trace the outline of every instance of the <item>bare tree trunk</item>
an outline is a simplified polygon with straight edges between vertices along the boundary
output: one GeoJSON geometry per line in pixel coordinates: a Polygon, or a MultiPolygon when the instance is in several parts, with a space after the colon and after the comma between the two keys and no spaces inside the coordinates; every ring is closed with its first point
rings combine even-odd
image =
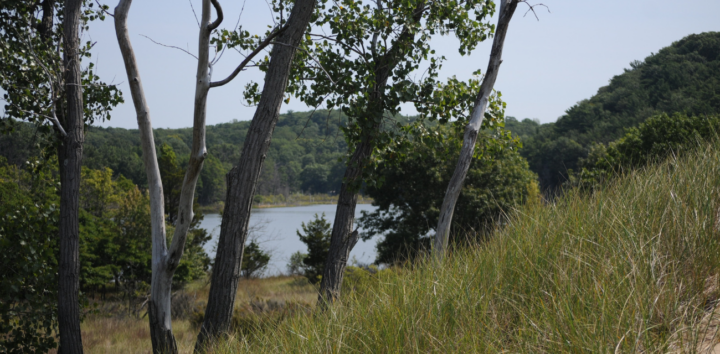
{"type": "Polygon", "coordinates": [[[209,56],[209,37],[212,30],[217,27],[222,20],[222,12],[216,0],[204,0],[202,7],[202,18],[199,37],[199,46],[193,129],[193,143],[188,166],[181,189],[177,223],[169,249],[166,242],[164,203],[162,184],[155,148],[149,110],[144,94],[136,61],[127,30],[127,17],[132,0],[121,0],[115,10],[115,19],[116,33],[124,61],[137,116],[144,162],[150,191],[152,232],[152,266],[151,299],[148,305],[152,345],[154,353],[177,353],[177,347],[171,326],[171,294],[172,278],[182,256],[189,227],[193,217],[193,202],[196,184],[206,156],[205,137],[206,102],[210,85],[209,56]],[[211,2],[218,12],[218,19],[210,24],[211,2]]]}
{"type": "Polygon", "coordinates": [[[79,191],[84,138],[83,99],[79,51],[79,26],[82,0],[65,0],[63,58],[66,101],[65,125],[64,129],[67,133],[60,149],[61,192],[59,234],[59,245],[60,249],[59,264],[58,314],[60,338],[59,353],[83,353],[80,325],[79,290],[79,191]]]}
{"type": "Polygon", "coordinates": [[[271,57],[260,101],[250,125],[239,162],[226,176],[227,190],[225,205],[210,289],[203,325],[198,336],[195,351],[202,352],[208,341],[216,338],[229,330],[238,284],[252,203],[258,179],[279,114],[291,69],[293,58],[307,28],[316,5],[316,0],[296,0],[284,31],[277,38],[277,42],[284,45],[274,45],[271,52],[271,57]]]}
{"type": "Polygon", "coordinates": [[[489,62],[470,120],[465,130],[463,145],[456,168],[448,186],[442,205],[433,246],[433,253],[437,259],[442,259],[448,246],[450,229],[455,205],[461,191],[463,183],[471,163],[478,134],[482,124],[489,97],[492,92],[500,67],[503,47],[509,24],[519,1],[515,0],[501,0],[498,23],[495,34],[489,62]]]}

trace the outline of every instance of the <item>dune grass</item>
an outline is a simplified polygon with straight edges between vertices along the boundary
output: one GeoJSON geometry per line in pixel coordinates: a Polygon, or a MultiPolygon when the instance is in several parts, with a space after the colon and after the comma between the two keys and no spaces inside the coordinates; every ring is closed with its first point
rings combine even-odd
{"type": "Polygon", "coordinates": [[[715,227],[720,183],[720,145],[716,143],[696,152],[626,175],[608,187],[589,194],[581,191],[570,191],[549,204],[528,205],[514,212],[508,224],[483,245],[455,250],[440,264],[428,258],[402,270],[378,273],[378,281],[364,290],[343,293],[342,301],[325,312],[295,316],[270,329],[216,344],[212,349],[217,353],[256,352],[271,353],[366,352],[389,353],[403,352],[556,353],[636,353],[697,352],[717,344],[715,306],[718,297],[719,243],[715,227]]]}

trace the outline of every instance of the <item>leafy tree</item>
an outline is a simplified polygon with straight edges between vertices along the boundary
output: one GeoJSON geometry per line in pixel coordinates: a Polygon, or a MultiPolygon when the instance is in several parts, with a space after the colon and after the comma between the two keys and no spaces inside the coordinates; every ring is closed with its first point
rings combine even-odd
{"type": "Polygon", "coordinates": [[[26,169],[19,169],[0,158],[0,270],[0,333],[0,353],[44,353],[56,347],[57,318],[58,265],[57,260],[58,246],[56,234],[59,216],[57,190],[57,173],[52,171],[46,163],[26,165],[26,169]]]}
{"type": "Polygon", "coordinates": [[[394,139],[394,130],[383,128],[393,123],[387,119],[399,115],[401,103],[414,103],[418,111],[425,116],[446,121],[452,118],[464,119],[469,109],[469,103],[479,87],[476,78],[464,82],[451,77],[445,85],[437,81],[437,75],[444,59],[431,48],[430,41],[433,35],[455,34],[460,43],[459,50],[461,54],[469,53],[492,32],[493,28],[485,19],[493,13],[494,3],[482,0],[439,2],[397,0],[375,1],[375,7],[366,2],[349,0],[331,7],[322,8],[304,44],[306,51],[297,56],[304,62],[297,65],[288,91],[310,106],[342,110],[348,118],[347,126],[343,130],[348,146],[347,168],[339,192],[338,208],[331,238],[331,247],[321,284],[320,302],[332,301],[340,295],[343,274],[349,253],[357,241],[357,233],[353,231],[354,217],[358,191],[364,182],[370,183],[368,166],[373,164],[373,151],[381,149],[394,139]],[[413,81],[412,76],[422,66],[428,67],[419,82],[413,81]]]}
{"type": "MultiPolygon", "coordinates": [[[[267,71],[262,94],[258,98],[258,106],[251,122],[238,164],[229,171],[226,178],[228,191],[212,276],[209,296],[202,327],[195,347],[197,351],[204,350],[206,340],[211,340],[230,330],[235,297],[237,290],[244,246],[247,241],[250,211],[256,190],[257,184],[279,114],[296,50],[303,38],[309,23],[314,17],[317,0],[297,0],[291,3],[281,0],[273,3],[272,9],[278,12],[277,20],[281,24],[266,36],[253,52],[257,53],[266,45],[273,44],[269,59],[263,66],[267,71]]],[[[248,44],[249,33],[242,32],[222,33],[219,44],[224,44],[225,38],[231,38],[229,46],[248,44]]]]}
{"type": "Polygon", "coordinates": [[[301,222],[302,234],[299,229],[296,232],[301,241],[306,244],[308,251],[307,255],[301,260],[304,265],[304,274],[312,284],[320,282],[322,276],[330,246],[331,224],[326,221],[324,212],[319,218],[316,213],[314,219],[306,224],[301,222]]]}
{"type": "Polygon", "coordinates": [[[87,30],[89,21],[105,18],[102,12],[93,11],[94,2],[89,0],[43,1],[12,0],[4,1],[0,15],[0,87],[4,92],[5,105],[1,124],[4,131],[11,130],[16,118],[28,120],[39,126],[50,123],[54,126],[57,136],[47,128],[42,129],[45,136],[44,143],[57,148],[61,185],[60,189],[59,258],[58,318],[61,352],[82,352],[80,325],[78,259],[79,236],[78,223],[79,216],[78,195],[85,127],[96,119],[109,119],[109,110],[123,100],[116,87],[105,85],[93,71],[94,64],[88,64],[86,68],[81,67],[81,58],[90,56],[91,41],[80,44],[81,30],[87,30]]]}
{"type": "Polygon", "coordinates": [[[159,148],[158,164],[162,180],[166,217],[166,221],[172,224],[176,221],[177,217],[181,188],[185,174],[179,163],[173,147],[164,142],[159,148]]]}
{"type": "MultiPolygon", "coordinates": [[[[378,235],[382,237],[378,243],[376,263],[392,264],[414,258],[419,252],[429,249],[434,227],[437,223],[446,186],[455,168],[454,158],[463,146],[458,132],[462,127],[457,125],[449,127],[440,126],[428,128],[421,124],[407,127],[410,138],[394,145],[378,157],[380,162],[374,172],[382,184],[368,186],[366,192],[373,200],[378,209],[371,213],[364,212],[359,222],[363,230],[362,237],[366,240],[378,235]]],[[[483,240],[512,208],[525,202],[534,190],[536,176],[528,169],[527,163],[518,153],[514,144],[498,143],[503,140],[481,133],[471,165],[457,204],[452,223],[451,241],[483,240]]]]}
{"type": "Polygon", "coordinates": [[[244,277],[248,279],[256,277],[262,273],[267,267],[271,258],[269,254],[261,249],[257,242],[253,240],[246,245],[243,256],[241,272],[244,277]]]}
{"type": "Polygon", "coordinates": [[[151,239],[149,235],[151,227],[150,204],[148,195],[135,186],[123,196],[116,214],[114,214],[114,220],[117,226],[117,232],[113,240],[111,253],[115,284],[121,288],[125,296],[129,299],[147,291],[151,278],[151,253],[147,251],[151,250],[151,239]]]}

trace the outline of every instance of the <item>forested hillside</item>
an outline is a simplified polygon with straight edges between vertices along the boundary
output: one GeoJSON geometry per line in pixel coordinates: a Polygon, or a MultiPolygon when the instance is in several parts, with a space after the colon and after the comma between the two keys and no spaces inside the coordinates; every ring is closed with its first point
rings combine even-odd
{"type": "MultiPolygon", "coordinates": [[[[272,195],[298,192],[313,193],[332,193],[339,188],[345,168],[344,161],[339,160],[348,148],[341,130],[347,119],[338,111],[317,111],[313,112],[289,112],[280,116],[258,186],[258,195],[272,195]]],[[[133,129],[90,127],[86,139],[83,162],[86,167],[93,169],[110,168],[116,177],[122,175],[141,187],[147,185],[145,173],[141,158],[140,137],[138,131],[133,129]]],[[[249,126],[250,121],[233,121],[207,127],[207,139],[208,157],[205,162],[198,186],[198,200],[200,204],[207,205],[225,199],[225,174],[237,163],[249,126]]],[[[0,155],[6,157],[10,163],[20,165],[36,152],[32,148],[38,139],[34,126],[27,124],[16,124],[13,134],[0,135],[0,155]]],[[[159,157],[164,146],[171,148],[178,158],[182,167],[187,163],[193,133],[190,128],[175,129],[155,129],[155,138],[159,157]]],[[[405,122],[408,118],[396,117],[399,122],[405,122]]]]}
{"type": "Polygon", "coordinates": [[[554,123],[540,125],[529,119],[519,121],[509,118],[506,127],[521,137],[524,145],[520,152],[527,159],[531,169],[538,174],[541,186],[545,190],[558,188],[567,178],[569,170],[578,171],[580,160],[587,157],[591,146],[596,143],[607,144],[622,137],[626,129],[636,126],[652,116],[662,113],[670,114],[677,113],[702,116],[720,113],[720,32],[708,32],[688,36],[649,56],[643,61],[633,61],[625,72],[612,78],[607,86],[601,87],[595,95],[574,105],[554,123]]]}

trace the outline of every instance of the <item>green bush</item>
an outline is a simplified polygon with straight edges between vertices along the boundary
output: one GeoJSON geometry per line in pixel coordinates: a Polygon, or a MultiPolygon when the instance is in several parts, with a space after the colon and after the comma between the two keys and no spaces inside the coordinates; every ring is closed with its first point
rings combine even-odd
{"type": "Polygon", "coordinates": [[[621,172],[630,170],[645,166],[650,163],[658,162],[687,150],[692,150],[704,145],[708,140],[717,138],[720,131],[720,116],[689,116],[678,113],[672,115],[662,114],[650,118],[645,122],[634,128],[630,128],[622,138],[605,146],[601,144],[596,144],[592,146],[586,159],[581,160],[582,168],[578,174],[572,173],[568,185],[593,188],[621,172]]]}

